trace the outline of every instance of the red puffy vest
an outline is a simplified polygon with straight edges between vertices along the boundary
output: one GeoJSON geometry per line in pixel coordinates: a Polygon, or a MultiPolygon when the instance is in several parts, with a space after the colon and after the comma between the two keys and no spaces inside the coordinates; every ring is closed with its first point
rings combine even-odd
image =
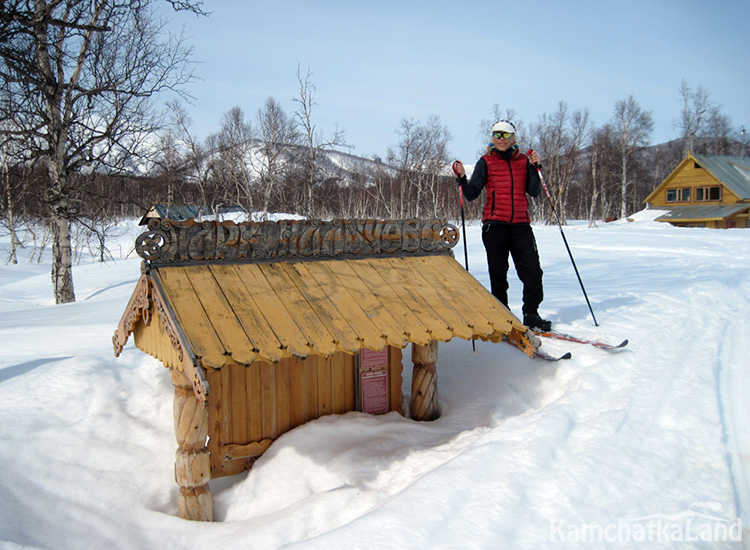
{"type": "Polygon", "coordinates": [[[527,156],[516,150],[509,161],[491,153],[482,157],[487,165],[487,180],[486,184],[487,200],[483,213],[482,221],[498,221],[510,223],[530,223],[526,190],[527,168],[527,156]]]}

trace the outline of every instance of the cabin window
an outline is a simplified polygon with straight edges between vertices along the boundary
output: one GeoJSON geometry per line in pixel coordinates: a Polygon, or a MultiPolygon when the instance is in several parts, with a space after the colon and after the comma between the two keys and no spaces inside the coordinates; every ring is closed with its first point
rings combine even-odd
{"type": "Polygon", "coordinates": [[[667,189],[666,196],[666,202],[690,202],[690,188],[680,188],[676,189],[667,189]]]}
{"type": "Polygon", "coordinates": [[[695,198],[696,202],[713,201],[721,201],[721,186],[712,186],[710,187],[702,187],[696,188],[696,193],[695,198]]]}

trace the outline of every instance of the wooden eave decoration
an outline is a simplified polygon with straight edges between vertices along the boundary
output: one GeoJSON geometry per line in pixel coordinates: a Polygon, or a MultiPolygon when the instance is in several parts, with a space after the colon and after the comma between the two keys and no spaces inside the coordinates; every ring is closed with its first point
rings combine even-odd
{"type": "Polygon", "coordinates": [[[440,220],[361,220],[253,222],[240,223],[150,220],[147,231],[137,238],[137,251],[145,260],[144,271],[112,340],[118,355],[139,323],[148,328],[155,311],[159,321],[157,329],[171,344],[171,349],[143,349],[166,365],[185,372],[202,404],[208,391],[203,369],[220,369],[231,362],[247,366],[259,359],[273,363],[289,357],[304,358],[312,354],[329,357],[337,350],[356,355],[362,348],[381,350],[387,345],[404,348],[411,342],[419,345],[456,338],[500,341],[504,335],[532,347],[522,336],[527,329],[452,257],[451,248],[458,242],[458,229],[440,220]]]}
{"type": "Polygon", "coordinates": [[[198,362],[187,339],[178,323],[168,301],[164,298],[162,293],[154,287],[152,278],[144,273],[139,280],[113,337],[114,356],[119,356],[130,335],[137,329],[158,331],[161,338],[144,339],[142,345],[143,351],[160,360],[165,367],[174,368],[182,372],[191,384],[194,392],[200,403],[205,406],[209,390],[205,375],[198,362]],[[167,340],[170,344],[165,347],[158,344],[167,340]],[[151,321],[154,317],[159,320],[153,326],[151,321]],[[148,347],[149,343],[155,347],[148,347]]]}

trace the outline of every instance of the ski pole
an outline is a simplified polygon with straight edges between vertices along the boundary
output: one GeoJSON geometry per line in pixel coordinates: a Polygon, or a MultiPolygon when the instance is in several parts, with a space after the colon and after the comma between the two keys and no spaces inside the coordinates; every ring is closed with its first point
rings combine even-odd
{"type": "MultiPolygon", "coordinates": [[[[465,223],[464,202],[464,198],[462,188],[459,184],[460,205],[463,239],[464,250],[465,260],[465,267],[467,271],[469,271],[468,254],[467,244],[465,223]]],[[[452,166],[455,175],[459,178],[459,174],[456,166],[459,161],[455,161],[452,166]]]]}
{"type": "MultiPolygon", "coordinates": [[[[541,180],[542,187],[544,191],[556,220],[564,243],[573,266],[576,275],[594,322],[595,326],[599,326],[591,305],[571,251],[563,230],[561,221],[557,212],[554,206],[553,201],[540,167],[539,165],[535,165],[541,180]]],[[[531,154],[532,150],[530,149],[527,154],[527,156],[531,154]]]]}
{"type": "MultiPolygon", "coordinates": [[[[463,241],[465,260],[465,267],[468,273],[469,270],[468,253],[466,231],[465,223],[464,202],[464,198],[462,188],[459,184],[460,205],[461,217],[462,229],[463,241]]],[[[456,166],[459,161],[455,161],[452,166],[454,173],[458,178],[459,175],[456,166]]],[[[475,343],[472,338],[472,345],[473,351],[476,351],[475,343]]]]}

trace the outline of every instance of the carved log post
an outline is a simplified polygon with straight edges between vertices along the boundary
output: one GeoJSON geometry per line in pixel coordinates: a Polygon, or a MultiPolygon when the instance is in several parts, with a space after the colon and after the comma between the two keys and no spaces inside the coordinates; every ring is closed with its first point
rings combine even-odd
{"type": "Polygon", "coordinates": [[[211,476],[209,453],[206,445],[208,429],[208,410],[202,407],[195,395],[188,378],[181,372],[171,368],[171,378],[174,389],[174,399],[173,406],[175,433],[178,445],[175,462],[175,479],[180,488],[178,500],[178,514],[180,518],[201,521],[212,521],[212,499],[208,483],[211,476]]]}
{"type": "Polygon", "coordinates": [[[412,356],[413,366],[411,400],[411,417],[415,420],[434,420],[439,416],[438,405],[437,376],[436,365],[438,354],[438,341],[434,340],[425,345],[412,344],[412,356]]]}

